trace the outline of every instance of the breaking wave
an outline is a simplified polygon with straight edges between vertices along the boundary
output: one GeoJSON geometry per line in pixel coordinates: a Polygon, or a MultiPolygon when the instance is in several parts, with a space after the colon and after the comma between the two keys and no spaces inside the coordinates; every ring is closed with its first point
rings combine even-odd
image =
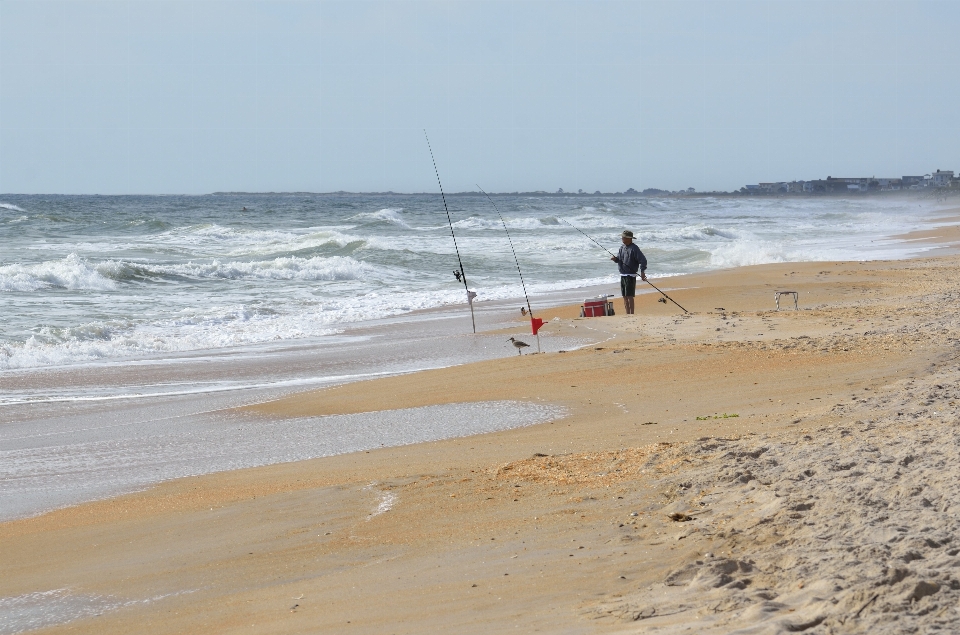
{"type": "MultiPolygon", "coordinates": [[[[556,216],[547,216],[539,218],[510,218],[506,217],[503,219],[508,229],[529,230],[535,230],[542,229],[546,227],[565,227],[556,216]]],[[[498,217],[486,218],[476,216],[457,221],[453,224],[455,228],[472,230],[501,229],[503,225],[498,217]]]]}
{"type": "Polygon", "coordinates": [[[192,250],[225,257],[234,257],[291,254],[315,249],[352,247],[356,248],[395,249],[402,248],[397,242],[375,235],[362,236],[351,232],[352,225],[301,228],[295,231],[232,228],[214,224],[173,230],[156,236],[156,242],[181,249],[187,246],[192,250]]]}
{"type": "Polygon", "coordinates": [[[727,268],[785,262],[818,261],[828,260],[845,257],[842,253],[832,250],[810,245],[799,246],[778,241],[765,241],[754,239],[742,239],[715,247],[709,251],[710,256],[709,261],[711,268],[727,268]]]}
{"type": "Polygon", "coordinates": [[[58,289],[107,291],[116,289],[116,283],[108,277],[104,276],[97,268],[75,254],[70,254],[62,259],[53,261],[47,261],[31,265],[15,264],[0,266],[0,291],[13,291],[28,292],[49,289],[58,289]]]}
{"type": "Polygon", "coordinates": [[[7,209],[12,211],[21,212],[27,212],[18,206],[12,204],[0,202],[0,209],[7,209]]]}
{"type": "Polygon", "coordinates": [[[723,239],[734,240],[740,238],[740,234],[731,230],[723,230],[707,225],[690,225],[684,227],[674,228],[658,231],[639,231],[638,236],[639,240],[662,241],[697,241],[723,239]]]}
{"type": "Polygon", "coordinates": [[[178,279],[338,281],[363,279],[373,270],[372,266],[349,257],[281,257],[270,260],[244,262],[213,260],[207,263],[191,262],[167,265],[138,263],[112,260],[94,264],[73,253],[62,259],[30,265],[17,264],[0,266],[0,290],[27,292],[55,289],[102,291],[111,291],[119,288],[117,283],[132,282],[143,282],[178,279]]]}
{"type": "MultiPolygon", "coordinates": [[[[234,305],[180,311],[176,317],[158,320],[100,320],[66,328],[42,327],[24,341],[0,342],[0,371],[95,362],[149,355],[166,354],[312,338],[341,332],[345,324],[444,306],[464,303],[464,290],[454,289],[399,293],[388,296],[375,291],[349,298],[316,301],[296,309],[290,306],[234,305]]],[[[533,294],[613,282],[613,276],[529,285],[528,291],[533,294]]],[[[522,290],[518,283],[482,289],[480,301],[507,299],[522,296],[522,290]]]]}
{"type": "MultiPolygon", "coordinates": [[[[600,229],[605,228],[610,229],[623,227],[625,222],[624,219],[595,213],[582,213],[575,216],[564,216],[560,218],[580,229],[600,229]]],[[[559,223],[563,226],[569,228],[565,223],[559,223]]]]}
{"type": "Polygon", "coordinates": [[[405,229],[413,229],[408,223],[404,221],[400,214],[404,210],[401,208],[386,208],[373,212],[366,212],[358,214],[347,219],[350,220],[365,222],[378,221],[387,222],[405,229]]]}
{"type": "Polygon", "coordinates": [[[121,262],[109,262],[99,266],[99,270],[109,269],[115,279],[127,279],[154,274],[162,276],[175,276],[197,279],[243,280],[285,280],[326,281],[363,279],[373,268],[369,265],[349,257],[317,257],[308,258],[292,257],[279,257],[275,259],[249,262],[237,261],[222,262],[216,259],[208,263],[189,262],[185,264],[144,266],[121,262]]]}

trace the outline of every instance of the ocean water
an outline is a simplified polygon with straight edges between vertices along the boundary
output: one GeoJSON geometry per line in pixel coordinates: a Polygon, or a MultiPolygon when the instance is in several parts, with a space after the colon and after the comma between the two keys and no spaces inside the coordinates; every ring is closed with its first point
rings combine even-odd
{"type": "MultiPolygon", "coordinates": [[[[0,196],[0,371],[65,367],[75,364],[278,342],[293,342],[340,333],[346,324],[463,302],[465,292],[452,273],[458,262],[439,195],[384,195],[238,194],[193,196],[0,196]]],[[[890,237],[918,228],[937,214],[933,204],[910,199],[863,199],[670,198],[497,196],[532,295],[617,281],[616,270],[602,250],[560,220],[567,220],[615,251],[622,228],[632,229],[650,262],[649,274],[655,277],[769,262],[895,258],[917,253],[922,246],[890,237]]],[[[496,211],[486,198],[454,195],[448,201],[470,286],[478,292],[478,302],[523,296],[514,261],[496,211]]]]}
{"type": "MultiPolygon", "coordinates": [[[[72,416],[0,430],[0,522],[64,506],[135,491],[164,480],[333,455],[494,432],[552,421],[567,415],[564,406],[516,401],[487,401],[458,403],[353,414],[289,419],[271,419],[220,410],[176,416],[150,416],[150,411],[138,410],[136,416],[101,412],[83,416],[72,416]]],[[[154,415],[163,409],[162,405],[153,409],[154,415]]]]}

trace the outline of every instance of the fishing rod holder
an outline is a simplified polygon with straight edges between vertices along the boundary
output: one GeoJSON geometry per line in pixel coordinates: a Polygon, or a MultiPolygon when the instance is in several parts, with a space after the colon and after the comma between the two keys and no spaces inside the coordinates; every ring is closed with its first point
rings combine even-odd
{"type": "Polygon", "coordinates": [[[798,310],[798,292],[794,291],[776,291],[775,294],[776,310],[780,312],[780,297],[783,295],[792,295],[794,300],[795,310],[798,310]]]}

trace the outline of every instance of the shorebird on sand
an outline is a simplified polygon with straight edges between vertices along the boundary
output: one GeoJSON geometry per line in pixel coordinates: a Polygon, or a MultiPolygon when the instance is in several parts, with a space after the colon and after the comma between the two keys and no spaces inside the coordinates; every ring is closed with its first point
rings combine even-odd
{"type": "Polygon", "coordinates": [[[527,343],[517,340],[513,336],[507,341],[511,341],[514,347],[518,350],[518,354],[522,356],[522,348],[529,347],[527,343]]]}

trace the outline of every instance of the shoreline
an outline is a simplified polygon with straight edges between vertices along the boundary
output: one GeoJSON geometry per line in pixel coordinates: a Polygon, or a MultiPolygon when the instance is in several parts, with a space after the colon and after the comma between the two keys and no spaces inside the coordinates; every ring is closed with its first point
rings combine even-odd
{"type": "MultiPolygon", "coordinates": [[[[165,481],[144,491],[0,524],[0,533],[13,554],[1,566],[0,598],[69,589],[63,597],[107,597],[132,602],[91,619],[78,607],[71,628],[125,633],[137,623],[152,633],[204,629],[216,632],[263,632],[250,624],[291,631],[322,627],[331,630],[419,632],[457,626],[461,633],[511,627],[557,631],[560,624],[575,624],[579,632],[620,632],[638,615],[647,624],[673,628],[667,609],[689,616],[699,611],[697,601],[679,596],[648,615],[650,589],[689,587],[673,574],[739,543],[695,523],[669,521],[667,513],[693,514],[703,500],[669,494],[685,477],[714,469],[706,436],[733,453],[764,444],[785,448],[818,427],[846,443],[872,435],[850,421],[857,411],[883,410],[882,398],[901,394],[904,381],[925,382],[950,371],[947,349],[955,325],[916,298],[957,293],[950,273],[960,258],[945,256],[903,260],[762,265],[683,276],[684,288],[661,287],[694,313],[685,318],[650,294],[637,298],[638,317],[577,319],[570,305],[542,311],[550,337],[580,338],[585,328],[604,341],[577,351],[502,358],[289,395],[237,411],[270,421],[442,405],[511,400],[560,405],[569,415],[537,426],[165,481]],[[773,291],[783,283],[800,292],[800,311],[773,311],[773,291]],[[867,389],[868,405],[848,396],[867,389]]],[[[739,498],[711,504],[718,518],[750,495],[739,498]]],[[[732,608],[714,624],[721,629],[740,614],[732,608]]],[[[522,324],[488,332],[491,337],[524,329],[522,324]]],[[[760,545],[742,525],[743,544],[760,545]]],[[[709,575],[696,568],[687,578],[704,581],[709,575]]],[[[810,613],[810,599],[788,605],[810,613]]],[[[883,430],[900,425],[895,414],[883,430]]],[[[783,466],[794,460],[781,448],[783,466]]],[[[939,600],[931,593],[914,602],[939,600]]],[[[770,619],[787,619],[770,608],[770,619]]]]}

